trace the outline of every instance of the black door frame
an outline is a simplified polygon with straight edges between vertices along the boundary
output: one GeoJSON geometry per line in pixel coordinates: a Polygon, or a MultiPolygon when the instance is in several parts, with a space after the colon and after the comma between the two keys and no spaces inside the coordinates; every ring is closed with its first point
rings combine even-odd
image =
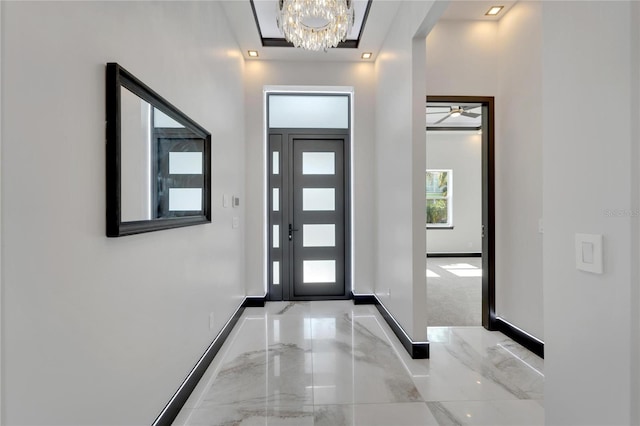
{"type": "MultiPolygon", "coordinates": [[[[297,128],[293,129],[273,128],[267,128],[267,155],[269,159],[267,170],[267,227],[267,289],[266,300],[341,300],[350,298],[352,290],[352,279],[351,202],[351,144],[350,129],[307,129],[297,128]],[[292,155],[287,156],[289,163],[285,168],[284,164],[283,145],[296,138],[307,139],[343,139],[344,190],[344,294],[338,295],[310,296],[294,296],[293,291],[294,283],[289,281],[293,274],[284,268],[283,263],[291,254],[289,244],[284,238],[281,239],[279,253],[275,253],[272,247],[273,235],[272,220],[276,220],[288,206],[284,206],[280,200],[280,212],[273,212],[271,189],[275,183],[281,188],[280,195],[282,201],[283,189],[293,190],[289,182],[290,178],[284,171],[291,170],[293,160],[292,155]],[[276,177],[272,172],[273,163],[271,159],[271,154],[275,147],[280,151],[280,173],[276,177]],[[280,261],[280,285],[272,284],[273,272],[272,268],[274,259],[280,261]]],[[[284,236],[284,222],[280,221],[280,234],[284,236]]]]}
{"type": "Polygon", "coordinates": [[[426,96],[427,103],[436,102],[454,104],[458,103],[463,104],[470,103],[479,104],[483,107],[482,124],[482,146],[481,150],[482,174],[482,224],[483,228],[482,249],[482,325],[486,330],[498,330],[495,309],[495,155],[495,122],[494,97],[480,96],[448,96],[426,96]]]}

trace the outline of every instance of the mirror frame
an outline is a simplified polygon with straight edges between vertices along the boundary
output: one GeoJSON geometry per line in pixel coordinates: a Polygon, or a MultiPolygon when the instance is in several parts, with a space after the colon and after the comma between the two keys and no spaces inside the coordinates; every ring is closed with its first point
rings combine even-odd
{"type": "Polygon", "coordinates": [[[167,229],[210,223],[211,219],[211,137],[210,133],[118,64],[114,63],[106,63],[106,236],[111,237],[117,237],[167,229]],[[124,222],[121,221],[121,190],[122,186],[121,167],[121,91],[123,87],[158,109],[187,128],[204,141],[203,162],[203,208],[200,214],[196,215],[124,222]]]}

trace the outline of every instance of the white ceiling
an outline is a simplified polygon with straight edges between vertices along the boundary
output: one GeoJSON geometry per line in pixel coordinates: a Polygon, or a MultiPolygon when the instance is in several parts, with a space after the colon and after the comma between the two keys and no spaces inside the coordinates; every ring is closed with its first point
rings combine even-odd
{"type": "MultiPolygon", "coordinates": [[[[373,57],[368,60],[374,62],[401,2],[397,0],[373,0],[361,40],[359,48],[339,48],[331,49],[327,52],[314,52],[288,47],[263,47],[249,0],[230,0],[221,2],[235,37],[241,49],[243,56],[248,60],[318,61],[362,61],[361,56],[363,52],[373,52],[373,57]],[[248,57],[248,50],[256,50],[260,53],[257,59],[248,57]]],[[[499,20],[518,1],[455,0],[451,0],[449,6],[440,19],[446,20],[499,20]],[[506,6],[497,17],[488,17],[484,15],[489,8],[495,5],[501,5],[506,6]]],[[[272,21],[272,25],[261,25],[264,37],[280,37],[275,20],[277,0],[254,0],[257,14],[266,22],[272,21]]],[[[361,17],[366,6],[366,0],[355,0],[356,15],[361,17]]],[[[349,38],[357,39],[360,28],[354,28],[349,38]]]]}
{"type": "Polygon", "coordinates": [[[493,1],[479,0],[451,0],[449,6],[440,18],[442,20],[475,20],[496,21],[500,20],[517,1],[505,1],[497,0],[493,1]],[[493,6],[505,6],[497,16],[486,16],[485,13],[493,6]]]}

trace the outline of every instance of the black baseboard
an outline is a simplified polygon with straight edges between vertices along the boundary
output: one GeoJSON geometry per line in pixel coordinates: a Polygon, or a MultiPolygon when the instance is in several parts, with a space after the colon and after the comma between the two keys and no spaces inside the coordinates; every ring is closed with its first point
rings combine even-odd
{"type": "Polygon", "coordinates": [[[414,342],[395,319],[393,316],[379,300],[376,295],[370,294],[352,294],[355,305],[364,304],[374,304],[382,316],[398,338],[407,351],[413,359],[428,359],[430,354],[429,351],[429,342],[425,340],[424,342],[414,342]]]}
{"type": "Polygon", "coordinates": [[[519,329],[498,316],[495,321],[496,330],[501,332],[515,341],[529,350],[544,359],[544,343],[523,331],[519,329]]]}
{"type": "Polygon", "coordinates": [[[426,256],[428,258],[440,258],[445,257],[449,258],[454,257],[482,257],[482,253],[427,253],[426,256]]]}
{"type": "Polygon", "coordinates": [[[249,296],[245,297],[245,299],[242,305],[244,307],[264,307],[265,305],[267,295],[263,296],[249,296]]]}
{"type": "Polygon", "coordinates": [[[246,297],[242,304],[238,307],[234,313],[204,353],[163,410],[153,423],[152,426],[170,426],[173,422],[196,386],[201,379],[214,358],[238,321],[246,306],[257,306],[258,301],[253,299],[263,299],[262,306],[264,306],[264,297],[246,297]]]}
{"type": "Polygon", "coordinates": [[[352,294],[352,297],[355,305],[370,304],[376,305],[379,303],[377,299],[374,295],[370,294],[352,294]]]}

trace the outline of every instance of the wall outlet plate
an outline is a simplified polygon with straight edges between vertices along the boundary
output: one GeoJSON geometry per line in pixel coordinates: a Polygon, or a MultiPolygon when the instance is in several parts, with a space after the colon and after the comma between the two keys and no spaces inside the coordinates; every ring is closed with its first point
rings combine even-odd
{"type": "Polygon", "coordinates": [[[575,234],[575,247],[576,269],[592,273],[599,274],[603,274],[603,236],[600,234],[575,234]]]}

